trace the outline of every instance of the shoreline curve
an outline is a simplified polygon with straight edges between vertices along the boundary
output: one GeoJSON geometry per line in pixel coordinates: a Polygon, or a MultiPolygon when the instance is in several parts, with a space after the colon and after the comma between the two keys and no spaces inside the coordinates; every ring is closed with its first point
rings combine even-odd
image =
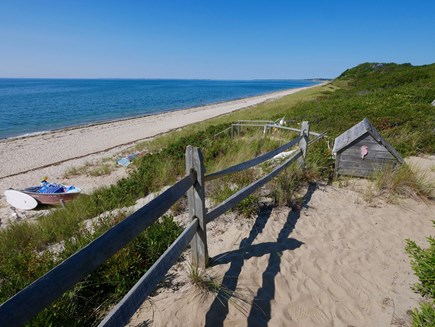
{"type": "Polygon", "coordinates": [[[261,95],[224,102],[217,103],[196,107],[131,118],[120,119],[108,122],[102,122],[38,133],[33,135],[10,138],[0,140],[0,165],[3,169],[0,173],[0,179],[11,177],[72,160],[107,151],[118,147],[125,146],[154,137],[191,124],[203,121],[268,101],[275,100],[302,90],[323,85],[321,84],[278,91],[261,95]]]}

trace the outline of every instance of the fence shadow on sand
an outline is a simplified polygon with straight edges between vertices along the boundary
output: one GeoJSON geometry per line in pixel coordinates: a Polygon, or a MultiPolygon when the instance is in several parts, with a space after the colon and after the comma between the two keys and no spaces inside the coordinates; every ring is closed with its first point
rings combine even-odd
{"type": "MultiPolygon", "coordinates": [[[[280,270],[281,256],[284,251],[293,250],[299,248],[303,243],[289,236],[294,229],[300,216],[300,210],[291,210],[282,228],[277,237],[276,242],[268,242],[257,244],[252,244],[257,236],[262,233],[271,214],[273,208],[265,208],[258,216],[248,236],[241,241],[238,249],[220,254],[212,259],[211,265],[217,265],[230,263],[230,267],[226,272],[223,278],[222,285],[225,290],[219,292],[211,305],[209,310],[206,315],[206,326],[223,326],[225,320],[229,311],[229,299],[226,293],[231,292],[236,292],[239,277],[245,261],[253,257],[260,257],[264,255],[269,255],[268,264],[262,274],[262,286],[258,289],[251,306],[247,315],[247,320],[248,326],[266,326],[271,318],[271,302],[274,298],[275,294],[275,278],[280,270]]],[[[318,188],[317,184],[311,183],[310,182],[301,207],[307,207],[314,191],[318,188]]]]}

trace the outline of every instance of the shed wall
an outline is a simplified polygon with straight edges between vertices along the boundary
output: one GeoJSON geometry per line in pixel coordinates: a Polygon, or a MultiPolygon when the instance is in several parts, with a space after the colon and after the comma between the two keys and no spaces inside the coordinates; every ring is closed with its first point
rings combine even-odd
{"type": "Polygon", "coordinates": [[[366,133],[343,149],[337,154],[336,173],[340,175],[347,175],[363,177],[367,177],[375,171],[383,168],[388,165],[393,165],[397,164],[397,160],[383,145],[378,143],[370,134],[366,133]],[[368,149],[368,153],[362,160],[361,155],[361,148],[364,144],[368,149]]]}

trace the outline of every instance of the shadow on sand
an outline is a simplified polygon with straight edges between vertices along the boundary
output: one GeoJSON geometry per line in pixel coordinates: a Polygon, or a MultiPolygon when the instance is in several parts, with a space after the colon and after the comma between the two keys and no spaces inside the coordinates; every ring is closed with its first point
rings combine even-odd
{"type": "MultiPolygon", "coordinates": [[[[256,237],[262,233],[271,214],[273,208],[267,208],[259,214],[252,228],[248,237],[242,240],[238,249],[221,254],[212,258],[211,265],[217,265],[230,263],[230,266],[223,278],[222,285],[226,290],[219,292],[211,305],[206,317],[206,326],[223,326],[225,320],[228,314],[229,300],[224,292],[236,292],[239,277],[245,261],[253,257],[259,257],[270,254],[268,264],[262,275],[262,285],[257,291],[247,317],[248,326],[266,326],[271,318],[271,301],[275,295],[275,278],[280,270],[281,256],[284,251],[289,250],[293,250],[301,246],[304,243],[292,238],[288,238],[292,231],[293,231],[300,216],[300,211],[290,211],[285,223],[278,235],[276,242],[268,242],[254,245],[253,243],[256,237]]],[[[310,182],[301,207],[307,207],[312,196],[318,185],[310,182]]]]}

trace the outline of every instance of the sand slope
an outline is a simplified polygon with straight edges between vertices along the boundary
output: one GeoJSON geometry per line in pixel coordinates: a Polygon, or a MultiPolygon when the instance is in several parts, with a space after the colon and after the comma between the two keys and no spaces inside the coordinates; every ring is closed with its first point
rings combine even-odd
{"type": "Polygon", "coordinates": [[[400,204],[390,204],[380,201],[378,207],[370,207],[362,199],[361,194],[348,187],[310,185],[305,196],[304,206],[301,211],[292,211],[288,208],[283,208],[263,211],[256,220],[237,219],[224,217],[209,225],[210,256],[214,256],[215,264],[207,273],[223,280],[224,285],[249,299],[255,305],[249,305],[233,299],[229,301],[205,295],[189,283],[187,264],[180,263],[171,271],[169,285],[145,303],[131,321],[131,326],[149,325],[156,326],[372,326],[408,326],[410,322],[408,311],[416,306],[421,297],[410,289],[417,280],[410,267],[408,257],[404,251],[405,239],[411,238],[421,245],[426,245],[425,237],[433,233],[431,219],[435,219],[433,203],[429,205],[411,200],[401,200],[400,204]]]}

